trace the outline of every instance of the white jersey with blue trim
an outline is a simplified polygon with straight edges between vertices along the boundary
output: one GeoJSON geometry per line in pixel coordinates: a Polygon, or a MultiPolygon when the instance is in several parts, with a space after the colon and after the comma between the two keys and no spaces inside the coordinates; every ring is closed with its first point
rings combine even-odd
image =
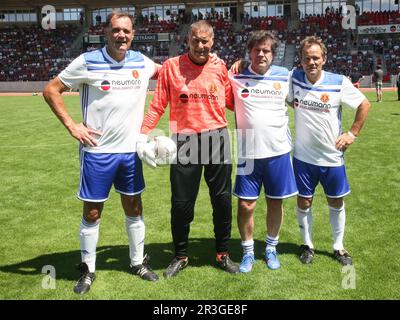
{"type": "Polygon", "coordinates": [[[125,59],[120,62],[116,61],[108,55],[106,47],[99,50],[85,53],[77,58],[64,70],[58,76],[65,85],[71,88],[79,88],[83,119],[86,126],[102,132],[100,137],[96,136],[99,145],[93,147],[85,145],[82,150],[97,153],[127,153],[136,151],[136,142],[139,135],[144,113],[144,108],[149,80],[154,75],[156,68],[154,62],[140,53],[131,50],[127,51],[125,59]]]}
{"type": "Polygon", "coordinates": [[[238,142],[238,158],[245,158],[258,159],[271,157],[281,155],[291,151],[291,135],[288,126],[288,115],[285,100],[288,93],[289,85],[289,72],[287,68],[272,65],[267,72],[263,75],[258,74],[253,71],[250,65],[242,74],[236,75],[230,72],[229,76],[232,86],[235,102],[235,112],[238,142]]]}
{"type": "Polygon", "coordinates": [[[301,161],[315,165],[331,167],[340,166],[344,164],[342,151],[337,150],[335,146],[336,140],[342,133],[341,121],[342,109],[342,103],[344,103],[353,109],[357,109],[365,97],[345,76],[323,71],[321,77],[317,82],[313,84],[309,82],[304,71],[296,68],[292,73],[292,82],[288,97],[288,101],[293,101],[295,113],[295,130],[294,157],[301,161]]]}

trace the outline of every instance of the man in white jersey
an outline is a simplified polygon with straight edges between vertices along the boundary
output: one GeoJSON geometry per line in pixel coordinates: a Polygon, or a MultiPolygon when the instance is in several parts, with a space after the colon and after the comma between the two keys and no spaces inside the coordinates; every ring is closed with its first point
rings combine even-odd
{"type": "Polygon", "coordinates": [[[285,101],[289,86],[289,72],[286,68],[271,65],[278,46],[278,40],[270,31],[260,30],[251,33],[247,45],[251,64],[239,74],[229,73],[234,95],[236,120],[238,136],[238,160],[237,173],[234,193],[238,198],[238,225],[242,241],[243,257],[240,266],[240,272],[250,272],[255,261],[253,233],[254,229],[254,220],[253,215],[262,186],[264,185],[267,207],[267,228],[265,258],[267,266],[273,270],[281,267],[276,249],[283,216],[283,199],[298,194],[290,158],[291,144],[290,131],[288,127],[288,116],[285,101]]]}
{"type": "Polygon", "coordinates": [[[81,276],[74,288],[74,293],[83,294],[87,292],[95,278],[96,247],[99,234],[99,223],[104,204],[108,197],[112,184],[121,196],[121,201],[125,216],[125,223],[129,241],[130,265],[133,273],[146,280],[155,281],[159,278],[149,267],[147,257],[143,254],[144,248],[145,228],[142,211],[141,194],[145,188],[142,170],[142,164],[136,153],[136,144],[143,118],[145,101],[149,79],[157,77],[160,66],[138,52],[129,50],[134,36],[134,18],[127,13],[114,11],[107,18],[105,32],[107,44],[104,48],[82,54],[55,78],[49,82],[44,92],[45,99],[55,114],[73,137],[81,143],[80,165],[80,186],[77,196],[83,203],[83,214],[80,230],[81,262],[78,266],[81,276]],[[79,88],[83,118],[83,123],[77,124],[70,116],[64,104],[61,93],[71,88],[79,88]]]}
{"type": "Polygon", "coordinates": [[[292,87],[289,91],[288,101],[293,101],[295,113],[295,142],[293,163],[297,186],[299,191],[296,213],[301,233],[304,243],[301,247],[300,261],[306,264],[311,263],[314,256],[314,246],[312,240],[312,205],[313,197],[316,186],[320,182],[324,189],[328,204],[333,235],[333,242],[334,258],[344,265],[352,264],[352,260],[349,254],[344,248],[343,241],[345,225],[345,209],[343,197],[350,193],[349,186],[344,165],[343,153],[356,139],[363,126],[370,108],[370,104],[363,94],[344,76],[323,71],[327,56],[327,51],[321,39],[316,37],[307,37],[300,44],[300,59],[303,70],[295,69],[292,74],[292,87]],[[356,110],[355,120],[347,132],[343,132],[341,123],[342,103],[356,110]]]}

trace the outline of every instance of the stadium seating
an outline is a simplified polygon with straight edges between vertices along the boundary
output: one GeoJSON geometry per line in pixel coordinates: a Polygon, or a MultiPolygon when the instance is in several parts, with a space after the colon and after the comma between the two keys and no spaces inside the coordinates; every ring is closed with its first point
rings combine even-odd
{"type": "Polygon", "coordinates": [[[400,24],[400,12],[396,11],[383,11],[381,12],[363,12],[363,14],[359,16],[358,21],[358,25],[362,26],[365,25],[379,25],[396,24],[400,24]]]}
{"type": "MultiPolygon", "coordinates": [[[[171,33],[173,38],[176,38],[179,31],[179,23],[176,21],[170,21],[160,20],[156,17],[152,17],[150,20],[147,16],[141,16],[136,19],[135,33],[138,34],[145,35],[161,33],[171,33]]],[[[156,62],[162,64],[165,60],[169,58],[169,42],[156,42],[152,42],[144,43],[133,43],[132,49],[141,52],[147,56],[152,58],[156,62]]],[[[87,33],[89,35],[103,35],[104,31],[105,23],[102,23],[95,26],[90,27],[87,33]]],[[[90,50],[93,47],[89,46],[90,50]]]]}
{"type": "MultiPolygon", "coordinates": [[[[324,67],[325,70],[350,76],[351,74],[356,72],[362,75],[371,75],[373,71],[374,61],[374,57],[371,50],[359,50],[357,44],[353,49],[349,44],[349,37],[351,40],[351,35],[350,31],[339,28],[342,18],[338,12],[333,13],[329,12],[324,15],[317,15],[305,16],[300,22],[299,28],[290,32],[287,39],[289,43],[295,44],[298,50],[299,44],[304,34],[320,36],[323,39],[328,51],[327,61],[324,67]]],[[[299,66],[299,57],[297,53],[295,57],[294,66],[299,66]]]]}
{"type": "Polygon", "coordinates": [[[78,26],[75,25],[71,26],[58,26],[57,29],[48,31],[36,26],[0,28],[0,62],[1,66],[0,77],[0,81],[47,81],[57,74],[68,65],[71,60],[69,49],[72,43],[80,32],[78,26]]]}
{"type": "MultiPolygon", "coordinates": [[[[245,45],[249,32],[260,29],[273,31],[284,44],[295,46],[297,51],[300,41],[307,35],[316,35],[323,38],[328,50],[328,55],[325,69],[330,71],[349,75],[355,72],[365,75],[371,75],[376,64],[382,64],[387,76],[397,73],[397,68],[400,64],[400,42],[395,36],[385,35],[377,39],[373,37],[358,35],[339,27],[341,20],[341,13],[328,11],[322,15],[305,15],[301,17],[299,25],[289,30],[289,21],[282,17],[255,17],[243,16],[241,20],[242,24],[234,24],[228,13],[224,14],[213,11],[207,12],[205,16],[192,15],[192,21],[201,18],[205,18],[213,25],[215,33],[214,46],[214,52],[226,62],[228,69],[232,63],[246,54],[246,49],[245,45]]],[[[70,49],[72,44],[81,31],[81,26],[77,24],[70,26],[58,26],[56,30],[47,31],[37,26],[30,25],[25,27],[19,26],[0,28],[0,61],[1,65],[0,76],[0,81],[47,81],[64,69],[74,57],[70,49]]],[[[183,28],[176,18],[169,21],[160,20],[155,16],[149,17],[141,16],[137,18],[136,34],[168,33],[173,34],[173,42],[152,42],[146,43],[134,42],[133,49],[140,51],[159,63],[163,63],[171,55],[171,44],[178,47],[173,54],[181,54],[187,50],[187,40],[181,34],[183,28]]],[[[395,11],[385,11],[381,12],[365,12],[358,17],[358,25],[385,24],[400,24],[400,13],[395,11]]],[[[104,23],[99,23],[95,26],[91,26],[88,31],[89,35],[104,35],[104,23]]],[[[86,47],[88,51],[96,49],[101,45],[93,44],[86,47]]],[[[299,56],[295,54],[293,66],[299,66],[299,56]]],[[[284,61],[282,53],[279,60],[284,61]]]]}

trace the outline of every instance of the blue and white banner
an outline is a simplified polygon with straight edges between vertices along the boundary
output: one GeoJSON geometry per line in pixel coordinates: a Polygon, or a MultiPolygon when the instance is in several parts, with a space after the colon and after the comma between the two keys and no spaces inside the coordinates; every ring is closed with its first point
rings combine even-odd
{"type": "Polygon", "coordinates": [[[372,34],[391,33],[400,33],[400,24],[393,24],[391,25],[380,25],[362,26],[358,26],[358,34],[372,34]]]}

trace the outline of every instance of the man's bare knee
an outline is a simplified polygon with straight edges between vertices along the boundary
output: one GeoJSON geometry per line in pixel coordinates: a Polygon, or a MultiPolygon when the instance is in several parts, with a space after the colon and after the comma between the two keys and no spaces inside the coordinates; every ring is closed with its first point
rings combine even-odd
{"type": "Polygon", "coordinates": [[[343,198],[331,198],[327,197],[328,204],[329,206],[337,209],[341,208],[344,204],[343,198]]]}
{"type": "Polygon", "coordinates": [[[91,203],[85,202],[84,205],[83,212],[83,216],[86,221],[90,223],[93,223],[100,219],[102,210],[103,208],[103,204],[91,203]]]}
{"type": "Polygon", "coordinates": [[[255,200],[249,200],[239,199],[238,203],[239,213],[243,214],[250,215],[252,214],[255,208],[256,202],[255,200]]]}
{"type": "Polygon", "coordinates": [[[297,199],[297,206],[302,210],[306,210],[310,208],[312,206],[313,198],[309,198],[301,197],[299,196],[297,199]]]}
{"type": "Polygon", "coordinates": [[[142,205],[141,196],[139,195],[131,196],[121,195],[121,202],[126,215],[129,216],[138,216],[142,215],[142,205]]]}

